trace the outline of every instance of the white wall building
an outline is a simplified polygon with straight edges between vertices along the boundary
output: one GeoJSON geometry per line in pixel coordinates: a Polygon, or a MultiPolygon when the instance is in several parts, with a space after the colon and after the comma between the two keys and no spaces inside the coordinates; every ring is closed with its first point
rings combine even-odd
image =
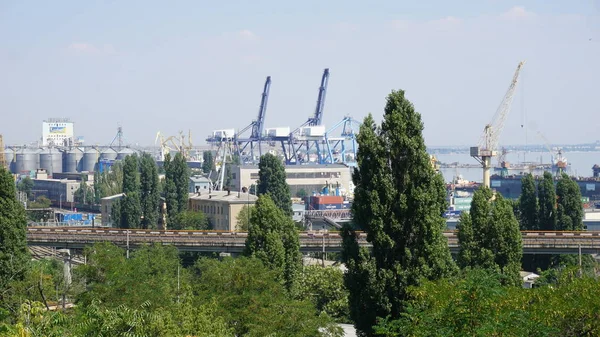
{"type": "Polygon", "coordinates": [[[45,146],[53,145],[58,146],[65,146],[74,143],[74,123],[66,118],[51,118],[43,121],[42,140],[42,145],[45,146]]]}

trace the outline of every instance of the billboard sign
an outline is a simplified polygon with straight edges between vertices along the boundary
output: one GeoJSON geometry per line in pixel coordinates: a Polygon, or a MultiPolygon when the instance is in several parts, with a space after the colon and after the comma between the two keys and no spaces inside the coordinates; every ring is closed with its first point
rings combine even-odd
{"type": "Polygon", "coordinates": [[[54,134],[65,134],[66,132],[66,127],[64,126],[49,126],[49,133],[54,134]]]}

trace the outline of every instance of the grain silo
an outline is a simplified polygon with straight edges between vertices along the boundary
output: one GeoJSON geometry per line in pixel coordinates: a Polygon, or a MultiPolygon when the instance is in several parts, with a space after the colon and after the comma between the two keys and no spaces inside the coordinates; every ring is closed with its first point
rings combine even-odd
{"type": "Polygon", "coordinates": [[[40,168],[45,169],[49,176],[51,176],[55,173],[63,173],[63,166],[62,153],[54,148],[48,148],[41,151],[39,155],[40,159],[40,168]]]}
{"type": "Polygon", "coordinates": [[[64,154],[64,160],[63,171],[70,173],[76,172],[80,172],[82,163],[81,162],[83,157],[83,153],[80,149],[76,148],[68,149],[64,154]]]}
{"type": "Polygon", "coordinates": [[[94,172],[99,158],[99,153],[98,149],[92,148],[88,148],[83,154],[83,158],[82,162],[81,171],[94,172]]]}
{"type": "Polygon", "coordinates": [[[117,160],[123,160],[126,156],[131,155],[135,153],[136,152],[128,148],[124,148],[120,150],[117,155],[117,160]]]}
{"type": "Polygon", "coordinates": [[[15,173],[28,173],[37,170],[39,167],[39,153],[37,149],[21,148],[23,149],[18,150],[16,154],[15,173]]]}

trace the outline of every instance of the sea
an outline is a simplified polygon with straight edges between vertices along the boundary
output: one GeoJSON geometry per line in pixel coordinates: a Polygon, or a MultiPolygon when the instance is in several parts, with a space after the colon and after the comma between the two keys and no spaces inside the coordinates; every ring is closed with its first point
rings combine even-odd
{"type": "MultiPolygon", "coordinates": [[[[592,177],[592,167],[596,164],[600,165],[600,151],[583,151],[581,152],[565,152],[563,154],[570,166],[567,173],[572,176],[579,177],[592,177]]],[[[547,152],[514,151],[506,154],[505,160],[512,164],[516,164],[526,162],[533,162],[547,164],[551,164],[551,155],[547,152]]],[[[479,167],[459,168],[440,168],[446,182],[451,182],[456,175],[461,175],[463,179],[476,182],[482,182],[482,169],[479,167]]],[[[467,153],[456,153],[454,154],[435,154],[438,162],[443,163],[478,164],[478,162],[467,153]]],[[[528,172],[521,172],[517,170],[510,170],[508,174],[530,173],[528,172]]],[[[493,166],[499,166],[497,162],[498,156],[492,159],[493,166]]],[[[493,168],[491,174],[495,174],[493,168]]],[[[539,174],[539,172],[534,172],[534,174],[539,174]]]]}

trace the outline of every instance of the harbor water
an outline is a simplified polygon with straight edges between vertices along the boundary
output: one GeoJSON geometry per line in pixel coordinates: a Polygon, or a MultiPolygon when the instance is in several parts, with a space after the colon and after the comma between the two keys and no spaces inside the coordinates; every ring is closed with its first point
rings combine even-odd
{"type": "MultiPolygon", "coordinates": [[[[566,152],[563,154],[566,158],[570,166],[568,174],[573,176],[580,177],[592,177],[592,167],[596,164],[600,164],[600,152],[595,152],[589,151],[587,152],[566,152]]],[[[534,162],[548,165],[551,164],[551,155],[547,152],[527,152],[523,151],[519,152],[515,151],[507,154],[505,160],[514,165],[525,162],[534,162]]],[[[460,175],[466,180],[478,182],[482,182],[482,171],[481,167],[459,167],[455,168],[440,168],[446,182],[451,182],[455,176],[460,175]]],[[[478,162],[467,153],[459,153],[455,154],[435,154],[438,162],[448,164],[452,163],[478,165],[478,162]]],[[[527,173],[530,171],[510,170],[509,175],[527,173]]],[[[492,162],[493,166],[498,166],[498,157],[493,157],[492,162]]],[[[499,174],[492,169],[492,174],[499,174]]]]}

